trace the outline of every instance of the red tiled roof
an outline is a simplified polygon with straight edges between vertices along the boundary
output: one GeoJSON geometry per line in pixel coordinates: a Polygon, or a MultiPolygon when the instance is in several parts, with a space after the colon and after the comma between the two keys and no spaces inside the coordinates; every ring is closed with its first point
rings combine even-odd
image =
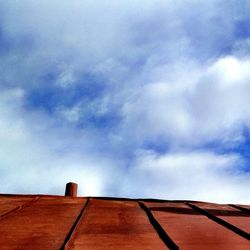
{"type": "Polygon", "coordinates": [[[242,205],[226,205],[189,201],[172,201],[136,199],[70,197],[38,195],[0,195],[0,249],[30,249],[34,250],[65,249],[146,249],[195,249],[250,249],[249,235],[250,229],[250,206],[242,205]]]}

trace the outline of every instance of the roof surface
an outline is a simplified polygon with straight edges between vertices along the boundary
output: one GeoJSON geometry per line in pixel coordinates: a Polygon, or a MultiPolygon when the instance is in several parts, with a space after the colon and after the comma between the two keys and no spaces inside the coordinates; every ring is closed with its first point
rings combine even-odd
{"type": "Polygon", "coordinates": [[[250,249],[249,235],[250,229],[250,206],[244,205],[222,205],[210,203],[187,201],[167,201],[159,200],[104,198],[72,197],[37,195],[0,195],[0,249],[47,249],[99,249],[146,249],[198,249],[250,249]]]}

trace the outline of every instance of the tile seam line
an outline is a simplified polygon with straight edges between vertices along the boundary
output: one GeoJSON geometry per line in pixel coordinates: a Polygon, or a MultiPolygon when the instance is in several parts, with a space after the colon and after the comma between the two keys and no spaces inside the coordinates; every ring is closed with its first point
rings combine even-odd
{"type": "Polygon", "coordinates": [[[89,203],[90,199],[88,196],[87,199],[83,206],[83,207],[77,217],[77,218],[72,226],[69,231],[64,241],[62,247],[61,245],[60,250],[63,250],[70,249],[70,247],[75,236],[78,228],[81,222],[81,220],[85,210],[89,203]]]}
{"type": "Polygon", "coordinates": [[[151,224],[155,230],[161,240],[162,240],[166,247],[170,249],[171,250],[178,250],[179,248],[175,243],[168,235],[157,220],[154,216],[150,209],[142,202],[140,201],[138,201],[138,203],[140,207],[146,214],[151,224]]]}
{"type": "Polygon", "coordinates": [[[199,207],[200,206],[195,205],[191,203],[186,202],[185,204],[187,205],[194,210],[199,213],[206,216],[211,220],[219,224],[229,230],[230,230],[236,234],[244,238],[245,239],[250,240],[250,234],[244,231],[230,223],[210,213],[204,209],[199,207]]]}
{"type": "Polygon", "coordinates": [[[239,210],[246,213],[250,213],[250,210],[244,207],[238,205],[230,204],[228,205],[239,210]]]}
{"type": "Polygon", "coordinates": [[[40,199],[41,199],[41,196],[37,196],[31,200],[26,202],[21,205],[14,208],[1,215],[0,216],[0,222],[4,219],[5,219],[12,215],[12,213],[17,212],[15,211],[20,211],[26,208],[31,206],[32,205],[40,199]]]}

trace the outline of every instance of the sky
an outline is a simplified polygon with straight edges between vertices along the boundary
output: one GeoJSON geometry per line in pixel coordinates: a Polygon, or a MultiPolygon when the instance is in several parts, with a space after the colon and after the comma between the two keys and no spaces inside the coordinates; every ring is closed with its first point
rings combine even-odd
{"type": "Polygon", "coordinates": [[[65,184],[70,181],[77,182],[79,186],[79,195],[90,196],[141,197],[168,199],[187,199],[226,203],[241,203],[250,204],[250,104],[250,0],[212,0],[208,1],[188,0],[106,0],[98,1],[84,0],[66,1],[0,0],[0,193],[23,193],[64,194],[65,184]]]}

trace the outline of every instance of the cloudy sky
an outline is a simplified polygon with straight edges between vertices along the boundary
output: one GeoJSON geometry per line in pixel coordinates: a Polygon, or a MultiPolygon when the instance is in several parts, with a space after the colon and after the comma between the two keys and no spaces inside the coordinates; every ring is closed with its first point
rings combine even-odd
{"type": "Polygon", "coordinates": [[[0,193],[38,193],[63,194],[65,183],[72,180],[78,183],[80,195],[165,198],[163,199],[190,199],[219,202],[250,203],[250,0],[211,0],[207,1],[189,0],[106,0],[98,1],[86,0],[64,1],[0,0],[0,193]]]}

